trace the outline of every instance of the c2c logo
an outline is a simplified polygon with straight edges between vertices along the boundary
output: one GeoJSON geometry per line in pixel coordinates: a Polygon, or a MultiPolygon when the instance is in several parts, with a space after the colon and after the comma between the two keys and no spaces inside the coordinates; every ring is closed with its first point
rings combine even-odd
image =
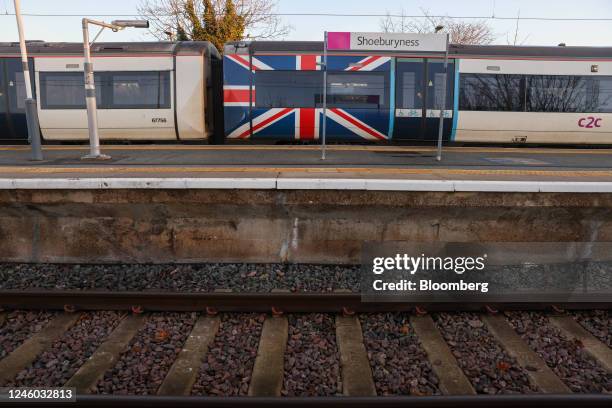
{"type": "Polygon", "coordinates": [[[601,128],[602,126],[601,124],[603,120],[602,118],[598,118],[590,116],[589,117],[585,117],[580,119],[578,122],[579,127],[584,128],[590,129],[597,128],[601,128]]]}

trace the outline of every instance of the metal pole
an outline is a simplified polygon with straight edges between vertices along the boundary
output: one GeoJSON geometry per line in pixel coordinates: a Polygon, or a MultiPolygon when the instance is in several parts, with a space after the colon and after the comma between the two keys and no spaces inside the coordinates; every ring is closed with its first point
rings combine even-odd
{"type": "Polygon", "coordinates": [[[14,4],[18,30],[21,55],[22,67],[26,91],[25,108],[28,131],[28,140],[31,145],[31,160],[35,161],[39,161],[43,160],[41,144],[40,131],[37,114],[37,106],[36,101],[33,97],[28,60],[20,6],[20,0],[14,0],[14,4]]]}
{"type": "Polygon", "coordinates": [[[89,20],[85,18],[82,21],[84,56],[84,71],[86,104],[87,110],[88,128],[90,144],[90,154],[83,157],[82,159],[107,160],[112,157],[100,153],[100,143],[98,130],[97,113],[96,95],[94,74],[93,65],[91,61],[91,57],[89,37],[89,20]]]}
{"type": "Polygon", "coordinates": [[[447,82],[448,80],[448,67],[449,45],[449,36],[447,33],[446,40],[446,47],[444,63],[444,73],[442,91],[442,100],[440,108],[439,129],[438,135],[437,154],[437,161],[441,161],[442,157],[442,147],[444,123],[444,116],[446,105],[447,82]]]}
{"type": "Polygon", "coordinates": [[[328,54],[328,33],[326,30],[324,37],[324,57],[323,70],[324,68],[323,77],[323,118],[322,141],[322,152],[321,160],[326,160],[326,144],[327,122],[327,88],[328,54]]]}

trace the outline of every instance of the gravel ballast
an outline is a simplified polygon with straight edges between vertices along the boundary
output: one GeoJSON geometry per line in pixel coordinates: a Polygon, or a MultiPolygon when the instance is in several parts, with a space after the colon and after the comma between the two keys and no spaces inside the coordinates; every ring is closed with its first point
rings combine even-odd
{"type": "Polygon", "coordinates": [[[526,372],[517,362],[515,358],[511,357],[488,331],[486,327],[476,314],[466,313],[462,314],[450,313],[435,314],[434,319],[444,338],[465,374],[478,394],[512,394],[537,392],[537,388],[531,384],[526,372]]]}
{"type": "Polygon", "coordinates": [[[513,312],[507,314],[508,321],[516,331],[529,345],[535,351],[539,354],[554,372],[575,393],[599,393],[612,391],[612,376],[595,361],[585,350],[582,344],[567,338],[555,327],[551,325],[545,314],[531,312],[513,312]]]}
{"type": "Polygon", "coordinates": [[[284,366],[283,388],[281,392],[282,396],[299,397],[329,396],[342,395],[342,386],[339,354],[335,334],[335,320],[334,315],[322,314],[306,314],[304,315],[289,315],[289,324],[288,341],[284,366]]]}
{"type": "Polygon", "coordinates": [[[42,311],[15,311],[7,313],[5,324],[0,327],[0,359],[4,357],[20,346],[23,342],[46,326],[49,321],[54,317],[54,313],[42,311]]]}
{"type": "Polygon", "coordinates": [[[149,290],[195,292],[210,292],[216,289],[231,289],[236,292],[269,292],[274,289],[280,289],[304,292],[328,292],[339,289],[349,289],[358,293],[360,284],[360,266],[261,264],[171,264],[157,265],[135,264],[111,265],[33,264],[0,264],[0,290],[24,290],[29,289],[138,291],[149,290]]]}
{"type": "Polygon", "coordinates": [[[197,313],[156,313],[148,316],[144,326],[131,341],[117,363],[111,370],[107,371],[97,385],[97,393],[105,394],[134,395],[153,395],[161,384],[182,348],[194,325],[197,318],[197,313]]]}
{"type": "Polygon", "coordinates": [[[26,387],[60,387],[68,381],[72,376],[87,360],[120,322],[123,316],[120,312],[94,312],[83,314],[79,319],[76,324],[46,350],[27,368],[20,372],[9,386],[26,387]]]}
{"type": "Polygon", "coordinates": [[[386,314],[375,314],[359,315],[363,333],[364,341],[371,367],[377,394],[381,396],[404,395],[424,396],[441,394],[438,387],[439,381],[432,369],[426,353],[422,348],[409,323],[409,316],[405,314],[384,313],[386,314]]]}
{"type": "Polygon", "coordinates": [[[612,348],[612,317],[609,311],[605,310],[599,310],[597,311],[587,311],[574,313],[575,319],[587,330],[593,335],[609,347],[612,348]]]}
{"type": "Polygon", "coordinates": [[[210,346],[207,355],[192,389],[192,395],[223,396],[244,396],[248,395],[249,384],[258,348],[260,335],[265,318],[264,314],[222,314],[221,319],[221,324],[214,340],[210,346]]]}

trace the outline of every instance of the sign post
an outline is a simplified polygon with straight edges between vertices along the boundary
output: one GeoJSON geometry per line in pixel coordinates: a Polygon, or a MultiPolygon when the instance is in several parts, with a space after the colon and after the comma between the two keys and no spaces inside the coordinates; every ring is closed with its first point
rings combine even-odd
{"type": "Polygon", "coordinates": [[[436,157],[437,161],[441,161],[442,157],[443,133],[445,112],[446,108],[447,80],[448,82],[448,54],[449,36],[447,33],[446,38],[446,47],[444,63],[444,73],[442,91],[442,99],[440,109],[440,115],[438,135],[437,153],[436,157]]]}
{"type": "MultiPolygon", "coordinates": [[[[442,148],[448,74],[449,34],[385,33],[349,32],[326,32],[324,52],[325,67],[324,78],[325,83],[324,92],[323,148],[323,158],[325,157],[326,117],[327,75],[327,65],[328,51],[354,51],[404,53],[426,52],[439,53],[444,53],[444,64],[445,70],[442,88],[443,93],[440,109],[440,117],[438,133],[437,160],[440,161],[442,157],[442,148]]],[[[395,112],[390,113],[395,116],[395,112]]]]}
{"type": "Polygon", "coordinates": [[[323,105],[322,114],[323,112],[322,137],[321,160],[326,160],[326,144],[327,122],[327,85],[328,63],[328,33],[326,30],[324,41],[324,47],[323,72],[323,105]]]}

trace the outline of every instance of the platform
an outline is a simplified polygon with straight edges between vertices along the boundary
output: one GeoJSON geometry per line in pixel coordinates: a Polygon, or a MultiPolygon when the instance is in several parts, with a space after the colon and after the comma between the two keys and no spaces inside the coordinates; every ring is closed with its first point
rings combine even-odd
{"type": "Polygon", "coordinates": [[[111,155],[111,161],[89,162],[79,160],[87,151],[86,146],[46,146],[44,150],[45,160],[41,162],[30,162],[28,146],[0,146],[0,189],[119,189],[123,188],[204,189],[340,189],[402,191],[476,191],[523,192],[612,192],[612,149],[514,148],[488,147],[445,147],[442,162],[435,161],[435,148],[427,147],[372,146],[329,146],[326,161],[321,160],[319,146],[261,146],[127,145],[103,146],[103,151],[111,155]]]}
{"type": "Polygon", "coordinates": [[[47,146],[44,162],[30,162],[28,147],[17,147],[0,147],[0,260],[7,262],[122,262],[167,263],[178,262],[359,263],[367,242],[573,242],[612,241],[612,150],[468,148],[445,148],[443,162],[436,162],[433,148],[370,146],[332,146],[324,163],[316,146],[104,146],[103,151],[113,157],[111,161],[93,163],[79,160],[87,149],[75,146],[47,146]]]}

